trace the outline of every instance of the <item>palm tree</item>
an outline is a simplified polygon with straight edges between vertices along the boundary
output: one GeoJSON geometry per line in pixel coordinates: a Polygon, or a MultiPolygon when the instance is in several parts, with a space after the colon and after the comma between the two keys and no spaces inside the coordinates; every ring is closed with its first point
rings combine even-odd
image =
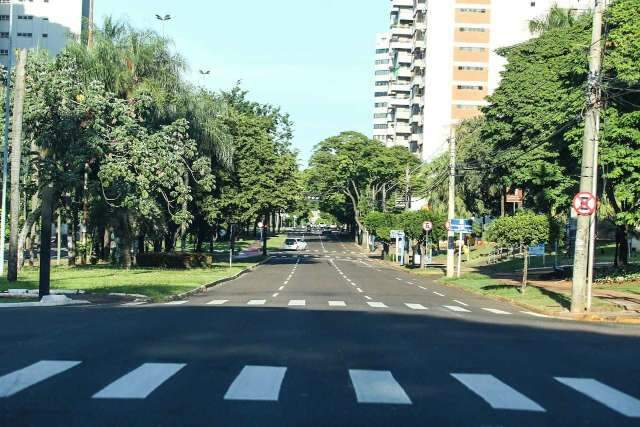
{"type": "Polygon", "coordinates": [[[556,5],[553,5],[548,14],[539,18],[534,19],[529,22],[529,31],[535,35],[539,35],[547,31],[558,28],[565,28],[573,26],[577,21],[576,9],[570,9],[562,8],[556,5]]]}

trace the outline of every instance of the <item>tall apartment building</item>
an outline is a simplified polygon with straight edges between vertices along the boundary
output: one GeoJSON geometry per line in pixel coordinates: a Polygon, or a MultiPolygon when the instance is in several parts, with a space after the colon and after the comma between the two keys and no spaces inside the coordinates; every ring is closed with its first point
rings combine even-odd
{"type": "Polygon", "coordinates": [[[462,120],[479,115],[481,107],[487,104],[486,99],[500,84],[500,73],[504,70],[505,59],[496,53],[496,49],[521,43],[532,37],[529,31],[529,21],[547,14],[552,5],[583,10],[593,6],[593,0],[391,0],[390,65],[391,77],[389,82],[388,123],[385,143],[390,146],[403,145],[427,162],[443,150],[453,127],[462,120]],[[405,96],[409,102],[409,130],[405,125],[406,109],[405,96]],[[412,41],[406,44],[408,36],[412,41]]]}
{"type": "Polygon", "coordinates": [[[387,123],[388,109],[389,82],[391,73],[390,66],[389,43],[390,33],[377,33],[376,38],[375,73],[374,111],[373,124],[374,122],[373,137],[375,139],[387,143],[388,135],[388,125],[387,123]]]}
{"type": "Polygon", "coordinates": [[[49,50],[53,56],[58,54],[72,38],[78,39],[82,35],[83,28],[87,28],[92,23],[94,0],[0,0],[0,63],[6,66],[9,52],[9,39],[11,35],[13,48],[41,48],[49,50]]]}

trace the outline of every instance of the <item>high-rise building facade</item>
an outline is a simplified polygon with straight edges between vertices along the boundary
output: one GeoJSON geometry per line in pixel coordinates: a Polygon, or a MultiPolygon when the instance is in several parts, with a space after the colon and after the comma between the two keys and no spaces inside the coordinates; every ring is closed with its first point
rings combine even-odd
{"type": "Polygon", "coordinates": [[[388,95],[390,76],[390,65],[389,42],[390,37],[390,33],[378,33],[376,37],[375,76],[374,106],[373,127],[373,138],[380,141],[387,142],[388,134],[388,126],[387,122],[388,110],[388,95]]]}
{"type": "Polygon", "coordinates": [[[390,47],[390,69],[392,73],[389,86],[388,127],[385,143],[390,146],[403,145],[427,162],[443,150],[454,126],[462,120],[482,114],[480,110],[487,103],[486,99],[498,86],[506,60],[495,52],[499,48],[514,45],[530,39],[529,21],[546,15],[554,4],[566,8],[584,10],[592,6],[592,0],[391,0],[392,19],[390,47]],[[409,101],[409,128],[405,127],[406,107],[402,102],[406,96],[409,101]],[[409,33],[411,42],[405,43],[409,33]],[[395,20],[403,15],[404,19],[395,20]]]}
{"type": "Polygon", "coordinates": [[[40,48],[49,50],[53,56],[58,54],[71,39],[79,39],[83,30],[91,25],[93,17],[93,0],[0,0],[0,64],[7,65],[9,50],[9,38],[11,37],[13,49],[24,48],[31,49],[40,48]]]}

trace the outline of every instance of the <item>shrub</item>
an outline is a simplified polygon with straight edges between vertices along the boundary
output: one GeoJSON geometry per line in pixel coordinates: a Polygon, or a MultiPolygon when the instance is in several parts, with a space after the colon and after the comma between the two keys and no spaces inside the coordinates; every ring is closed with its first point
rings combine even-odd
{"type": "Polygon", "coordinates": [[[139,254],[136,258],[137,266],[142,267],[153,268],[184,269],[210,267],[214,264],[214,256],[210,254],[194,253],[175,253],[151,252],[149,253],[139,254]]]}

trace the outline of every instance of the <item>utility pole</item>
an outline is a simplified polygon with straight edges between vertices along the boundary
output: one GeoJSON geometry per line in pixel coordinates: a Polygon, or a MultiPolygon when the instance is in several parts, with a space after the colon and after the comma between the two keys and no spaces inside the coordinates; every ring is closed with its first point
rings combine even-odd
{"type": "Polygon", "coordinates": [[[455,217],[455,190],[456,160],[456,144],[455,137],[452,130],[452,133],[449,139],[450,159],[449,193],[448,198],[448,220],[449,226],[448,235],[447,262],[447,277],[451,278],[454,277],[455,271],[455,235],[451,228],[452,221],[455,217]]]}
{"type": "MultiPolygon", "coordinates": [[[[599,137],[600,111],[600,89],[599,85],[602,59],[602,28],[604,9],[604,0],[595,0],[595,8],[593,19],[592,41],[590,51],[590,70],[589,74],[587,108],[585,115],[585,128],[584,132],[580,187],[580,192],[592,192],[597,174],[596,154],[596,148],[599,137]]],[[[589,266],[589,258],[590,248],[595,242],[591,241],[591,226],[595,226],[596,211],[590,216],[578,216],[574,261],[571,309],[571,313],[581,313],[587,310],[590,305],[588,296],[590,292],[587,281],[587,273],[589,266]]]]}
{"type": "Polygon", "coordinates": [[[9,21],[8,58],[6,73],[5,96],[4,127],[3,144],[4,144],[3,153],[2,198],[0,220],[0,275],[4,275],[6,220],[6,208],[8,172],[8,154],[10,120],[11,88],[11,79],[13,52],[13,1],[10,2],[9,21]]]}
{"type": "Polygon", "coordinates": [[[406,170],[406,176],[405,197],[405,206],[406,210],[410,210],[411,208],[411,197],[410,176],[410,170],[409,165],[407,165],[406,170]]]}

